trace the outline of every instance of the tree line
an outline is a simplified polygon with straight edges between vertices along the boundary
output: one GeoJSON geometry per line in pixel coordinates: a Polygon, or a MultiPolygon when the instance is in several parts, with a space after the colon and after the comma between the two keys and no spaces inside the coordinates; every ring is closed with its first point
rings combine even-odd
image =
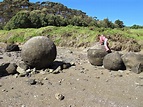
{"type": "Polygon", "coordinates": [[[108,28],[121,28],[125,27],[124,22],[118,19],[114,23],[112,22],[107,18],[106,18],[102,20],[97,19],[97,17],[90,17],[80,10],[72,9],[67,7],[60,3],[52,2],[48,1],[44,2],[40,2],[32,3],[28,1],[30,0],[5,0],[2,2],[0,2],[0,29],[5,29],[7,30],[19,28],[37,28],[47,26],[65,26],[69,25],[78,26],[85,26],[83,27],[92,26],[108,28]]]}

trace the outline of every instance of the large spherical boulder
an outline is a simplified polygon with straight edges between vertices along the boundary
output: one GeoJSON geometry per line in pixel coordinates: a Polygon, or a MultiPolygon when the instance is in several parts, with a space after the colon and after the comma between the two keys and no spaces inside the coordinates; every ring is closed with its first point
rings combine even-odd
{"type": "Polygon", "coordinates": [[[115,53],[111,53],[105,56],[103,60],[104,69],[105,68],[109,70],[116,70],[114,71],[121,70],[125,70],[126,69],[121,57],[121,55],[117,52],[113,52],[115,53]]]}
{"type": "Polygon", "coordinates": [[[122,59],[127,69],[132,69],[133,66],[134,68],[134,66],[139,64],[143,65],[143,55],[135,53],[136,52],[129,52],[127,53],[123,55],[122,54],[122,59]]]}
{"type": "Polygon", "coordinates": [[[56,47],[52,40],[51,40],[48,38],[44,36],[36,36],[38,37],[34,37],[30,39],[22,46],[21,55],[22,58],[24,62],[25,63],[31,67],[34,67],[38,69],[46,68],[47,67],[55,60],[57,53],[56,47]]]}
{"type": "Polygon", "coordinates": [[[106,49],[88,49],[87,52],[88,59],[91,64],[97,66],[102,66],[103,64],[103,60],[105,56],[105,55],[109,54],[104,50],[106,49]]]}

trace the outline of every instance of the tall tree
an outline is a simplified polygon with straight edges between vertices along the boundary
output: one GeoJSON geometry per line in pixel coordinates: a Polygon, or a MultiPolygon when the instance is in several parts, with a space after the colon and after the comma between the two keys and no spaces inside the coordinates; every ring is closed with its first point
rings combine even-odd
{"type": "Polygon", "coordinates": [[[125,27],[124,26],[124,25],[123,21],[120,21],[119,19],[114,22],[116,27],[121,28],[125,27]]]}
{"type": "Polygon", "coordinates": [[[110,22],[108,18],[105,18],[102,22],[102,27],[109,28],[113,28],[113,25],[111,21],[110,22]]]}

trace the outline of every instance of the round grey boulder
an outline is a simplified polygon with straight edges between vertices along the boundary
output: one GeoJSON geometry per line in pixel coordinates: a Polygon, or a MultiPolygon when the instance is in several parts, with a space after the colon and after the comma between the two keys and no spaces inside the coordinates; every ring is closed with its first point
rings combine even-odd
{"type": "Polygon", "coordinates": [[[127,69],[132,69],[133,66],[134,68],[134,66],[139,64],[143,65],[143,55],[135,53],[136,52],[129,52],[127,53],[123,55],[122,54],[122,59],[127,69]]]}
{"type": "Polygon", "coordinates": [[[87,52],[88,59],[91,64],[97,66],[102,66],[103,65],[103,61],[104,57],[108,54],[105,50],[106,49],[88,49],[87,52]]]}
{"type": "Polygon", "coordinates": [[[23,58],[24,63],[31,67],[35,67],[36,69],[40,69],[48,67],[56,58],[57,52],[56,46],[55,46],[54,42],[47,37],[43,36],[38,36],[34,37],[30,39],[22,46],[21,54],[22,60],[23,58]]]}
{"type": "Polygon", "coordinates": [[[110,70],[116,70],[114,71],[121,70],[125,70],[126,69],[121,57],[121,55],[117,52],[113,52],[115,53],[110,53],[104,57],[103,62],[104,68],[110,70]]]}

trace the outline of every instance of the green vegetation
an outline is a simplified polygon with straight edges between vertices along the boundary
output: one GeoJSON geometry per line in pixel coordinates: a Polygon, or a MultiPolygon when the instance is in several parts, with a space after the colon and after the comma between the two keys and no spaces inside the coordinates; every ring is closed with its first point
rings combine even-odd
{"type": "Polygon", "coordinates": [[[97,17],[91,17],[87,15],[86,14],[86,13],[79,10],[69,8],[60,3],[50,2],[49,1],[32,3],[27,0],[3,0],[3,2],[0,2],[0,29],[11,30],[11,29],[24,28],[39,28],[49,26],[58,26],[56,27],[63,26],[69,26],[69,25],[85,27],[94,26],[100,28],[102,27],[107,28],[122,28],[124,27],[124,23],[121,21],[119,19],[114,22],[112,22],[107,18],[106,18],[102,20],[97,19],[97,17]]]}
{"type": "Polygon", "coordinates": [[[141,29],[133,29],[125,28],[119,29],[104,28],[88,27],[70,26],[62,27],[50,26],[46,26],[48,27],[35,28],[17,29],[6,31],[8,30],[0,30],[0,41],[3,42],[15,42],[22,43],[29,39],[30,38],[36,36],[47,36],[51,38],[55,43],[56,44],[58,45],[62,43],[68,44],[69,42],[73,42],[78,45],[82,44],[83,43],[91,43],[95,42],[95,39],[98,34],[103,34],[112,36],[117,35],[124,36],[122,37],[128,38],[132,38],[139,41],[143,41],[143,30],[141,29]]]}
{"type": "MultiPolygon", "coordinates": [[[[100,28],[125,28],[124,22],[118,19],[113,22],[106,18],[102,20],[99,20],[96,16],[92,17],[88,16],[86,13],[79,10],[69,8],[60,3],[52,2],[49,1],[49,0],[41,2],[39,1],[35,3],[29,2],[29,0],[4,0],[0,2],[0,29],[11,30],[11,29],[24,28],[39,28],[49,26],[58,26],[56,27],[63,26],[69,26],[69,25],[85,27],[90,27],[92,26],[100,28]]],[[[143,26],[138,25],[134,25],[127,28],[135,29],[138,29],[143,28],[143,26]]]]}
{"type": "Polygon", "coordinates": [[[50,1],[32,3],[27,0],[3,0],[3,2],[0,2],[0,42],[15,43],[22,43],[22,44],[32,37],[37,36],[46,36],[52,39],[57,46],[63,46],[82,47],[86,47],[91,45],[95,43],[96,41],[96,36],[100,34],[106,35],[110,42],[110,47],[111,45],[115,49],[121,48],[123,50],[125,49],[129,51],[134,51],[138,52],[142,47],[143,49],[143,26],[138,25],[134,25],[130,27],[126,27],[122,21],[118,19],[114,22],[112,22],[107,18],[106,18],[102,20],[97,19],[97,17],[90,17],[80,10],[72,9],[69,8],[60,3],[48,2],[50,1]]]}

